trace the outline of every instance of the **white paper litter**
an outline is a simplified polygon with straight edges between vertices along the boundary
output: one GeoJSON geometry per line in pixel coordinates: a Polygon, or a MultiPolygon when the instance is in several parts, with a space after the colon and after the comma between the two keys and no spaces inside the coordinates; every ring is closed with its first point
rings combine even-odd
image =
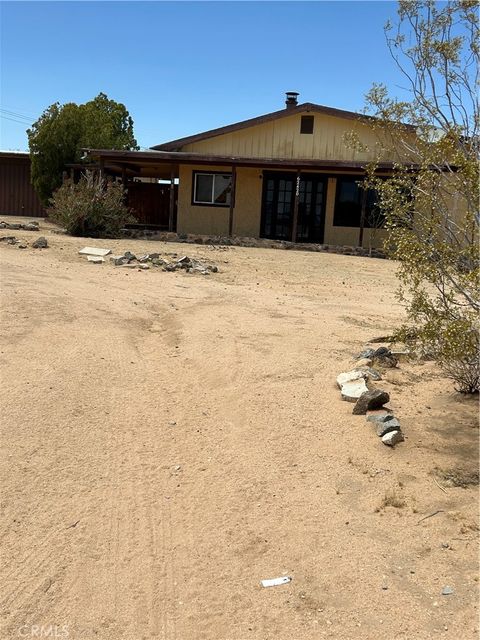
{"type": "Polygon", "coordinates": [[[285,577],[281,577],[272,579],[266,579],[261,581],[262,586],[265,587],[270,587],[282,585],[291,582],[292,578],[288,576],[283,576],[285,577]]]}
{"type": "Polygon", "coordinates": [[[105,262],[105,260],[103,257],[99,256],[87,255],[87,259],[88,261],[96,264],[105,262]]]}
{"type": "Polygon", "coordinates": [[[105,256],[111,253],[111,249],[106,249],[91,247],[85,247],[79,251],[79,254],[84,255],[101,256],[105,256]]]}

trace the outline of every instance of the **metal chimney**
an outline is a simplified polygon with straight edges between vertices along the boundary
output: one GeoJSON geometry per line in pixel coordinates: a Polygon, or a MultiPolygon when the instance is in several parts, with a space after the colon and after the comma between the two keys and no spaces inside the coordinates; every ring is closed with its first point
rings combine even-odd
{"type": "Polygon", "coordinates": [[[286,92],[286,99],[285,103],[287,109],[295,108],[298,104],[297,95],[298,97],[299,93],[294,91],[288,91],[290,92],[286,92]]]}

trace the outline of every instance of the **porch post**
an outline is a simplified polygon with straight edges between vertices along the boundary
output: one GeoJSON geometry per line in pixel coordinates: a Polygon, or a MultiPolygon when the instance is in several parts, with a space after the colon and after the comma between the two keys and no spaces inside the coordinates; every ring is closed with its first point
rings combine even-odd
{"type": "Polygon", "coordinates": [[[103,158],[101,157],[99,158],[99,162],[98,169],[100,178],[102,178],[103,179],[105,175],[105,162],[103,158]]]}
{"type": "Polygon", "coordinates": [[[174,227],[174,215],[175,193],[175,174],[174,167],[172,164],[171,169],[170,182],[169,205],[169,216],[168,231],[173,233],[174,227]]]}
{"type": "Polygon", "coordinates": [[[361,209],[360,225],[359,234],[358,246],[363,248],[363,241],[364,231],[366,212],[367,190],[363,189],[361,209]]]}
{"type": "Polygon", "coordinates": [[[229,223],[229,229],[228,234],[230,238],[233,233],[234,211],[235,203],[236,181],[236,166],[232,165],[232,179],[230,197],[229,223]]]}
{"type": "Polygon", "coordinates": [[[295,244],[297,237],[298,217],[299,201],[300,189],[301,171],[302,170],[298,169],[296,174],[295,191],[294,206],[292,226],[292,232],[291,241],[295,244]]]}

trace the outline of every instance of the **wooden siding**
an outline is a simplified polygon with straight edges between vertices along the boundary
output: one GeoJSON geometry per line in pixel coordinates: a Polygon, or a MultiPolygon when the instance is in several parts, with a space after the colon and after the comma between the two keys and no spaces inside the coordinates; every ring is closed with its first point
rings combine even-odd
{"type": "Polygon", "coordinates": [[[376,157],[376,149],[377,137],[367,124],[349,119],[340,118],[317,113],[313,114],[314,120],[314,134],[301,134],[300,130],[302,114],[294,114],[290,117],[286,117],[186,145],[181,149],[185,152],[257,158],[308,159],[315,159],[339,161],[369,161],[376,157]],[[343,138],[345,134],[354,131],[356,132],[363,143],[372,150],[359,152],[346,146],[343,138]]]}
{"type": "Polygon", "coordinates": [[[44,216],[45,212],[31,183],[30,178],[30,159],[28,154],[4,154],[0,153],[0,215],[31,216],[29,217],[44,216]]]}

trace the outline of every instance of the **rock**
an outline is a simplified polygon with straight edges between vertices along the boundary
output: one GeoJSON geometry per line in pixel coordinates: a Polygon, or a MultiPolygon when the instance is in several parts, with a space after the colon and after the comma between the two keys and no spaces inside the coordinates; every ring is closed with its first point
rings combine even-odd
{"type": "Polygon", "coordinates": [[[441,595],[450,595],[454,594],[454,589],[447,585],[442,589],[441,595]]]}
{"type": "Polygon", "coordinates": [[[367,411],[367,418],[366,418],[368,422],[378,423],[382,423],[388,421],[395,416],[389,411],[385,409],[379,409],[375,410],[367,411]]]}
{"type": "Polygon", "coordinates": [[[130,251],[126,251],[123,257],[129,262],[136,260],[136,256],[132,253],[130,251]]]}
{"type": "Polygon", "coordinates": [[[48,243],[45,237],[39,237],[32,245],[33,248],[48,248],[48,243]]]}
{"type": "Polygon", "coordinates": [[[105,257],[107,255],[111,253],[111,250],[109,249],[100,248],[96,247],[84,247],[83,249],[79,250],[78,254],[83,255],[88,255],[105,257]]]}
{"type": "Polygon", "coordinates": [[[351,380],[346,382],[342,384],[341,389],[342,399],[349,402],[357,402],[360,397],[366,392],[368,391],[364,378],[359,378],[361,379],[351,380]]]}
{"type": "Polygon", "coordinates": [[[139,263],[141,264],[134,265],[140,270],[146,270],[150,269],[150,267],[149,265],[144,263],[139,263]]]}
{"type": "Polygon", "coordinates": [[[379,437],[382,437],[388,433],[392,431],[400,431],[401,427],[399,422],[396,418],[392,416],[389,420],[384,420],[386,421],[376,423],[376,432],[379,437]]]}
{"type": "Polygon", "coordinates": [[[356,367],[366,375],[367,379],[375,381],[378,381],[382,379],[382,377],[380,373],[376,370],[368,366],[363,366],[361,367],[356,367]]]}
{"type": "Polygon", "coordinates": [[[29,231],[38,231],[39,227],[38,228],[38,223],[28,223],[24,225],[23,224],[23,229],[29,231]]]}
{"type": "Polygon", "coordinates": [[[152,260],[152,264],[156,266],[162,266],[166,264],[166,261],[160,258],[153,258],[152,260]]]}
{"type": "Polygon", "coordinates": [[[375,350],[372,357],[376,358],[387,355],[391,355],[391,350],[385,347],[379,347],[379,348],[375,350]]]}
{"type": "Polygon", "coordinates": [[[150,253],[148,257],[149,257],[150,260],[154,260],[159,258],[160,256],[161,255],[157,252],[153,252],[155,253],[150,253]]]}
{"type": "Polygon", "coordinates": [[[368,390],[360,396],[353,410],[353,414],[358,415],[365,415],[368,410],[379,408],[390,401],[390,397],[388,393],[379,389],[375,389],[373,390],[368,390]]]}
{"type": "Polygon", "coordinates": [[[370,359],[374,356],[375,350],[371,348],[368,348],[363,351],[353,359],[358,360],[366,358],[370,359]]]}
{"type": "Polygon", "coordinates": [[[145,255],[141,256],[137,258],[139,263],[145,263],[149,261],[150,259],[149,253],[145,255]]]}
{"type": "Polygon", "coordinates": [[[404,441],[404,437],[401,431],[395,430],[396,431],[391,431],[385,434],[381,439],[384,444],[388,446],[394,447],[396,444],[404,441]]]}
{"type": "Polygon", "coordinates": [[[373,352],[372,358],[375,363],[386,368],[395,368],[398,364],[398,359],[387,347],[381,347],[373,352]]]}
{"type": "Polygon", "coordinates": [[[361,371],[354,370],[338,374],[336,381],[339,388],[344,384],[351,381],[363,379],[365,378],[365,374],[361,371]]]}
{"type": "Polygon", "coordinates": [[[369,358],[360,358],[356,363],[356,368],[367,367],[368,367],[372,364],[372,360],[369,358]]]}
{"type": "Polygon", "coordinates": [[[20,249],[26,249],[27,247],[27,245],[25,244],[19,244],[18,247],[20,249]]]}
{"type": "Polygon", "coordinates": [[[105,262],[105,260],[103,257],[99,256],[88,255],[87,257],[87,261],[92,263],[95,264],[100,264],[105,262]]]}
{"type": "Polygon", "coordinates": [[[141,266],[145,266],[144,265],[140,265],[133,263],[122,263],[117,266],[119,266],[123,268],[133,269],[138,268],[141,266]]]}
{"type": "Polygon", "coordinates": [[[374,362],[380,366],[386,368],[393,368],[397,367],[398,363],[398,358],[392,354],[390,355],[382,355],[374,358],[374,362]]]}
{"type": "Polygon", "coordinates": [[[125,256],[114,256],[110,259],[113,263],[114,261],[115,266],[122,266],[128,263],[128,258],[125,258],[125,256]]]}

